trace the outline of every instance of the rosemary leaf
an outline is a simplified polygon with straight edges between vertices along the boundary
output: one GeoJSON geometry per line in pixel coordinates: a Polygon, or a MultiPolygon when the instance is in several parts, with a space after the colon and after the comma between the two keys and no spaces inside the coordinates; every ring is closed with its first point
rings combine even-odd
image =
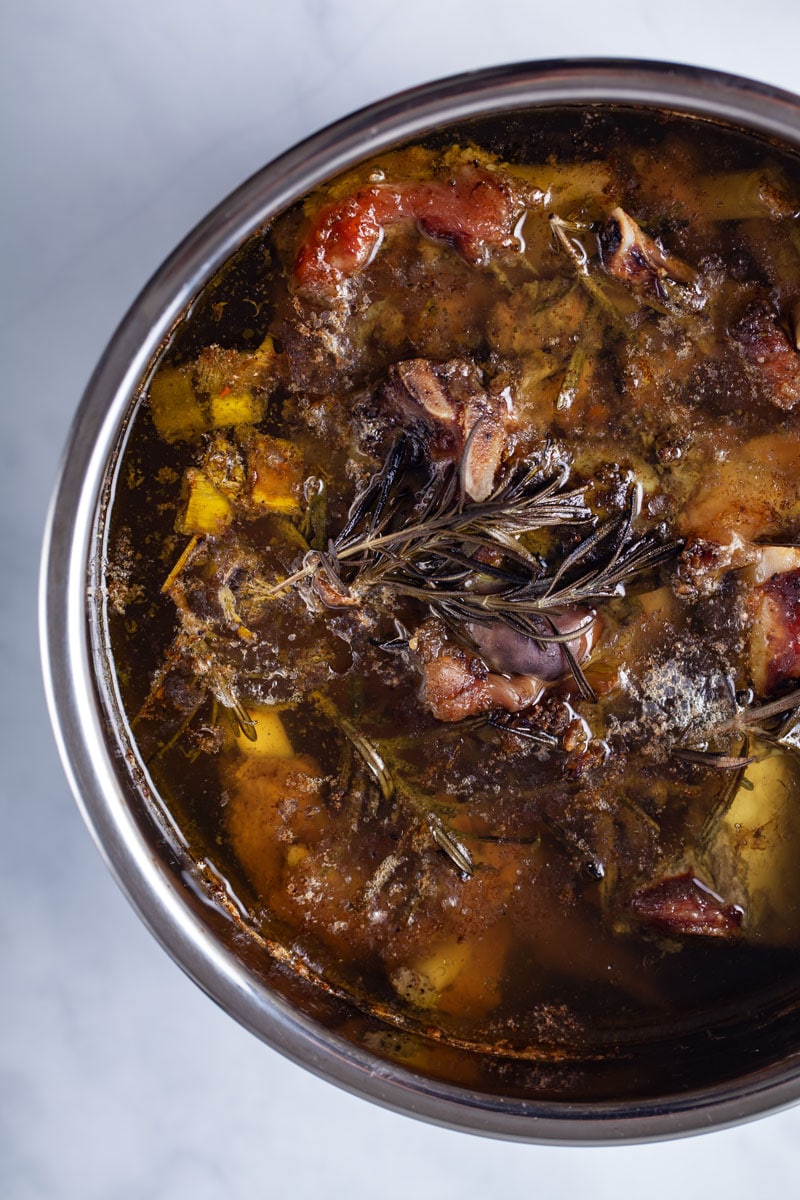
{"type": "Polygon", "coordinates": [[[433,816],[429,820],[428,825],[433,839],[439,848],[443,850],[455,865],[465,876],[470,877],[474,870],[472,858],[467,848],[455,838],[453,834],[445,828],[440,818],[433,816]]]}
{"type": "Polygon", "coordinates": [[[317,580],[317,594],[328,607],[369,603],[376,609],[391,612],[391,596],[418,602],[453,628],[499,622],[540,643],[557,642],[584,698],[596,699],[571,646],[590,627],[596,616],[589,608],[585,622],[561,633],[553,618],[559,610],[589,606],[622,594],[630,580],[675,556],[680,544],[662,542],[654,535],[634,536],[633,525],[640,504],[638,487],[630,488],[621,511],[601,521],[586,502],[585,489],[569,487],[569,470],[563,463],[546,474],[535,463],[507,476],[485,501],[468,501],[460,482],[461,464],[446,467],[426,466],[417,441],[405,433],[393,444],[384,463],[353,502],[345,526],[324,551],[309,551],[299,571],[264,592],[271,595],[307,580],[317,580]],[[553,552],[544,558],[529,551],[520,538],[552,528],[553,552]],[[559,553],[558,544],[572,528],[589,530],[568,553],[559,553]]]}

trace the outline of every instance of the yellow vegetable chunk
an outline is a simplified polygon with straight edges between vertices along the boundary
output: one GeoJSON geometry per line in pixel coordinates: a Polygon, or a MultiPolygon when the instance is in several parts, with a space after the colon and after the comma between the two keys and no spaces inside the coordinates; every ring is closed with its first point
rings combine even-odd
{"type": "Polygon", "coordinates": [[[324,811],[321,805],[322,774],[316,762],[308,756],[280,757],[247,753],[251,744],[240,738],[237,746],[244,748],[245,754],[234,752],[226,756],[224,782],[229,795],[226,813],[228,834],[237,857],[251,882],[277,909],[292,902],[283,885],[282,877],[285,867],[298,868],[308,856],[309,849],[319,837],[324,821],[324,811]]]}
{"type": "Polygon", "coordinates": [[[168,442],[193,440],[207,429],[208,421],[196,395],[190,378],[180,369],[168,367],[160,369],[150,382],[149,393],[150,410],[155,427],[160,437],[168,442]]]}
{"type": "Polygon", "coordinates": [[[218,535],[230,524],[233,513],[230,503],[212,483],[204,473],[194,468],[186,470],[185,481],[188,493],[186,507],[178,523],[179,532],[189,535],[218,535]]]}
{"type": "Polygon", "coordinates": [[[292,442],[253,432],[246,442],[250,504],[257,511],[289,512],[299,510],[303,471],[302,454],[292,442]]]}
{"type": "Polygon", "coordinates": [[[457,935],[435,944],[434,948],[395,968],[390,973],[391,983],[400,997],[416,1008],[461,1016],[480,1017],[491,1011],[499,1002],[503,970],[510,937],[510,928],[505,920],[501,920],[481,934],[457,935]]]}
{"type": "Polygon", "coordinates": [[[286,859],[287,865],[291,868],[295,867],[307,857],[309,853],[308,847],[303,844],[298,842],[289,846],[286,853],[286,859]]]}
{"type": "Polygon", "coordinates": [[[469,963],[471,956],[471,946],[466,942],[453,941],[442,945],[433,952],[422,957],[409,966],[400,967],[393,973],[392,980],[395,989],[402,998],[416,1007],[425,1009],[438,1007],[440,999],[440,993],[454,982],[469,963]]]}
{"type": "Polygon", "coordinates": [[[647,616],[661,616],[668,618],[674,607],[674,598],[671,588],[665,586],[646,592],[640,593],[638,597],[643,613],[647,616]]]}
{"type": "Polygon", "coordinates": [[[722,822],[712,853],[718,884],[726,896],[739,897],[744,909],[744,933],[750,940],[773,945],[793,945],[800,933],[800,873],[796,870],[800,850],[800,770],[794,755],[774,749],[748,766],[743,780],[722,822]]]}
{"type": "Polygon", "coordinates": [[[220,428],[239,425],[256,424],[263,417],[263,403],[248,390],[235,391],[229,388],[224,388],[210,397],[210,409],[211,423],[214,428],[220,428]]]}
{"type": "Polygon", "coordinates": [[[262,705],[256,706],[248,705],[248,711],[255,726],[255,740],[240,739],[240,750],[250,757],[259,758],[270,757],[287,759],[294,757],[294,751],[278,713],[272,706],[262,705]]]}

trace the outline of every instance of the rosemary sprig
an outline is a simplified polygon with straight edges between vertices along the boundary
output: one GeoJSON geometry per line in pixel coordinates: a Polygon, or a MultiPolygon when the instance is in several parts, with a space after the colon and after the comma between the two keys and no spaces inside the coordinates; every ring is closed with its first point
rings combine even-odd
{"type": "Polygon", "coordinates": [[[438,848],[443,851],[462,875],[467,878],[472,875],[474,867],[472,857],[468,849],[445,824],[435,809],[434,803],[421,796],[415,788],[410,788],[403,776],[389,765],[379,745],[363,734],[355,723],[345,716],[331,698],[321,691],[316,691],[310,698],[322,715],[332,723],[363,762],[385,801],[396,801],[411,807],[422,820],[422,826],[438,848]]]}
{"type": "Polygon", "coordinates": [[[334,703],[324,692],[319,691],[312,694],[311,698],[319,710],[334,724],[350,743],[364,762],[380,790],[384,800],[391,800],[396,792],[395,784],[388,766],[374,743],[363,735],[354,723],[342,714],[334,703]]]}
{"type": "MultiPolygon", "coordinates": [[[[302,568],[268,590],[276,594],[325,569],[336,580],[358,584],[361,590],[389,584],[399,565],[410,569],[416,578],[432,578],[432,558],[453,560],[458,555],[463,571],[455,572],[452,579],[461,581],[465,574],[491,572],[491,566],[473,557],[481,547],[501,552],[524,570],[523,579],[539,567],[538,560],[516,539],[523,534],[550,527],[580,524],[593,520],[582,489],[565,490],[567,468],[547,478],[534,468],[516,475],[482,502],[467,502],[460,484],[460,465],[444,470],[431,470],[421,488],[411,488],[411,476],[419,461],[415,442],[404,435],[394,445],[383,466],[353,503],[346,525],[324,553],[311,552],[305,556],[302,568]],[[464,566],[465,547],[469,547],[468,564],[464,566]],[[343,568],[350,568],[349,576],[343,575],[343,568]]],[[[436,562],[437,573],[441,575],[441,562],[436,562]]]]}
{"type": "Polygon", "coordinates": [[[595,278],[590,269],[589,255],[582,241],[576,235],[585,235],[593,232],[593,224],[584,222],[566,220],[555,214],[550,214],[549,221],[556,243],[567,255],[575,267],[579,281],[589,295],[616,328],[625,328],[622,315],[602,286],[595,278]]]}
{"type": "Polygon", "coordinates": [[[491,728],[510,733],[519,738],[536,743],[552,750],[560,746],[559,739],[553,735],[535,726],[530,720],[513,713],[495,713],[489,714],[483,719],[483,723],[491,728]]]}
{"type": "Polygon", "coordinates": [[[428,825],[433,839],[437,846],[446,854],[461,873],[469,878],[473,872],[473,861],[468,849],[443,824],[439,816],[433,815],[429,820],[428,825]]]}
{"type": "Polygon", "coordinates": [[[324,552],[308,552],[301,569],[268,590],[271,594],[317,578],[325,603],[357,604],[368,601],[380,609],[391,595],[418,601],[457,632],[479,623],[501,622],[537,642],[561,642],[574,675],[588,697],[593,695],[568,645],[589,628],[595,616],[589,612],[584,625],[564,633],[557,628],[552,615],[575,605],[589,605],[619,596],[634,577],[674,556],[680,544],[663,542],[654,535],[636,536],[632,531],[639,504],[638,488],[631,487],[622,512],[601,521],[586,501],[584,488],[568,488],[569,472],[566,465],[549,474],[534,466],[512,474],[483,502],[468,501],[461,483],[460,463],[444,469],[423,467],[416,441],[404,435],[392,447],[383,466],[354,501],[345,526],[324,552]],[[521,538],[546,528],[562,532],[584,526],[590,530],[568,554],[555,552],[551,566],[527,549],[521,538]]]}
{"type": "Polygon", "coordinates": [[[756,757],[751,755],[732,754],[716,751],[692,748],[678,747],[673,752],[674,757],[689,763],[710,768],[717,771],[741,770],[756,761],[756,757]]]}
{"type": "Polygon", "coordinates": [[[581,378],[587,357],[585,347],[580,343],[573,351],[567,366],[555,403],[555,407],[558,412],[566,411],[571,408],[579,389],[581,378]]]}
{"type": "Polygon", "coordinates": [[[787,721],[791,727],[800,719],[800,686],[785,695],[774,700],[758,706],[749,705],[742,708],[735,717],[718,727],[718,732],[736,731],[744,727],[759,727],[768,723],[778,716],[783,716],[785,725],[787,721]]]}

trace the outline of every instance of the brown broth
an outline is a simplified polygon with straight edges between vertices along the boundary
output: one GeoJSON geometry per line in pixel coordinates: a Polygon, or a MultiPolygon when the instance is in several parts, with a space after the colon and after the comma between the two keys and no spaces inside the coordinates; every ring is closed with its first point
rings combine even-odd
{"type": "MultiPolygon", "coordinates": [[[[795,995],[800,984],[800,890],[793,880],[800,848],[800,756],[780,717],[743,726],[740,714],[790,693],[797,675],[760,676],[753,646],[765,594],[757,573],[763,544],[789,548],[778,578],[784,624],[800,621],[791,550],[800,540],[800,413],[752,350],[753,337],[790,337],[800,298],[800,168],[777,148],[700,121],[566,110],[467,125],[363,164],[262,229],[204,291],[155,365],[118,468],[110,517],[107,614],[119,687],[138,753],[195,855],[229,880],[251,930],[364,1011],[457,1044],[520,1057],[585,1056],[683,1029],[715,1026],[743,1004],[759,1006],[795,995]],[[497,720],[437,720],[421,683],[428,669],[417,635],[430,613],[413,597],[368,595],[355,606],[327,607],[309,579],[286,591],[268,590],[336,536],[405,423],[441,473],[449,444],[386,398],[387,371],[411,359],[476,363],[485,392],[512,404],[498,481],[523,464],[564,465],[601,522],[641,491],[632,536],[679,542],[674,554],[595,605],[603,630],[582,668],[596,695],[589,700],[569,669],[520,715],[489,707],[497,720]],[[297,250],[319,209],[377,184],[441,182],[472,163],[526,190],[525,251],[498,251],[476,266],[455,243],[409,220],[392,225],[370,261],[331,297],[305,294],[290,283],[297,250]],[[668,273],[634,286],[611,271],[617,207],[632,215],[665,252],[691,267],[691,284],[668,273]],[[588,259],[587,279],[551,228],[551,215],[567,222],[565,238],[588,259]],[[395,789],[381,791],[368,755],[378,753],[395,789]],[[188,478],[212,480],[210,510],[188,478]],[[744,760],[738,767],[690,757],[707,752],[744,760]],[[323,481],[325,502],[308,511],[323,481]]],[[[582,535],[557,527],[521,539],[547,565],[564,561],[582,535]]],[[[452,629],[436,628],[446,654],[473,664],[481,656],[452,629]]],[[[423,490],[431,464],[409,466],[408,492],[423,490]]]]}

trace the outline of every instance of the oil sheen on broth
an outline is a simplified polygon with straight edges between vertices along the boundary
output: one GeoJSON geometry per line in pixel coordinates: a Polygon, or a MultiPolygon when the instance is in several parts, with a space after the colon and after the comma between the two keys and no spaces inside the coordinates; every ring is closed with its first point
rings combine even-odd
{"type": "Polygon", "coordinates": [[[446,130],[427,142],[384,153],[323,187],[259,232],[209,286],[176,330],[150,376],[118,467],[108,538],[107,617],[121,694],[139,755],[199,861],[228,881],[249,929],[357,1007],[454,1042],[515,1055],[581,1054],[686,1021],[710,1025],[732,1006],[797,988],[800,935],[800,353],[800,192],[798,165],[774,148],[700,122],[596,110],[551,112],[446,130]]]}

